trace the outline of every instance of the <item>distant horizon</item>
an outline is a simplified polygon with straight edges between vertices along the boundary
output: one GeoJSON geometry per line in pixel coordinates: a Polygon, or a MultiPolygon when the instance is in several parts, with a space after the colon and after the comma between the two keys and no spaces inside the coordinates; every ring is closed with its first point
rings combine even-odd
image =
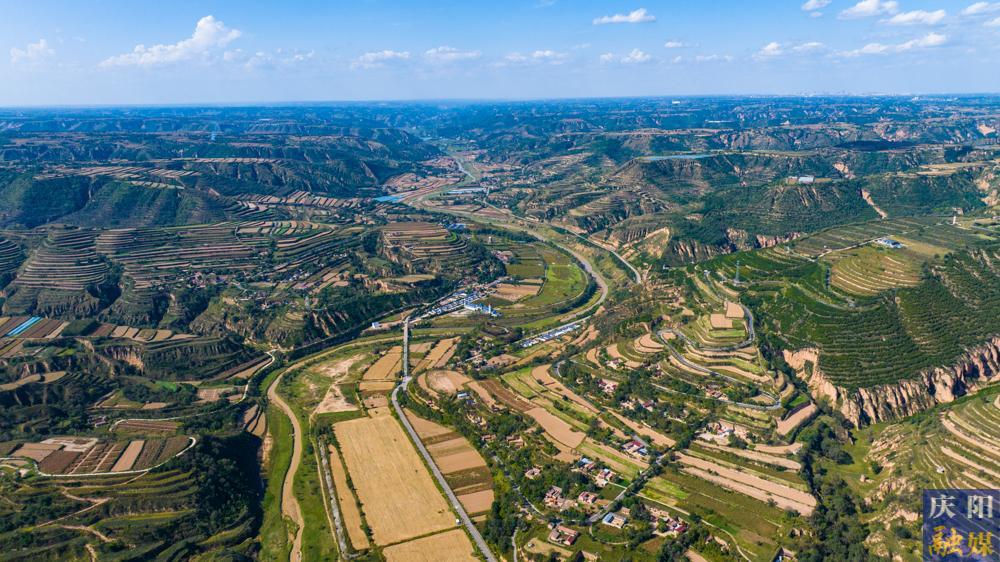
{"type": "Polygon", "coordinates": [[[820,99],[925,98],[929,99],[948,98],[1000,98],[1000,91],[994,92],[846,93],[784,94],[672,94],[606,96],[589,96],[502,98],[393,98],[308,100],[238,101],[156,103],[49,104],[29,105],[0,105],[0,110],[91,109],[144,108],[192,108],[263,107],[316,107],[342,105],[421,104],[447,103],[468,104],[594,101],[607,100],[649,100],[718,99],[820,99]]]}
{"type": "Polygon", "coordinates": [[[531,101],[567,99],[720,96],[808,96],[815,92],[861,92],[847,95],[943,95],[953,92],[1000,92],[1000,0],[801,0],[753,3],[737,0],[715,0],[696,4],[669,0],[638,0],[612,3],[599,0],[516,0],[504,3],[402,0],[371,0],[351,6],[307,0],[279,4],[213,0],[195,3],[159,3],[112,0],[84,4],[62,0],[40,3],[27,0],[7,0],[0,19],[0,47],[8,58],[0,60],[0,107],[220,105],[290,103],[473,100],[531,101]]]}

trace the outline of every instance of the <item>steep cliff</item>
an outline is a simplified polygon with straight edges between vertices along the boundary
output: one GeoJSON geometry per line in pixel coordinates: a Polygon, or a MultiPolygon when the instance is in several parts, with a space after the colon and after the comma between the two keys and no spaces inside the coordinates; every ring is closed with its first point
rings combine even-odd
{"type": "Polygon", "coordinates": [[[805,349],[794,352],[784,351],[785,359],[807,382],[815,399],[825,399],[856,426],[860,426],[909,416],[938,404],[951,402],[961,396],[975,392],[992,383],[1000,382],[1000,336],[996,336],[984,344],[969,350],[953,365],[925,370],[912,379],[902,380],[894,384],[888,384],[850,390],[833,384],[826,378],[818,367],[818,352],[814,349],[805,349]]]}

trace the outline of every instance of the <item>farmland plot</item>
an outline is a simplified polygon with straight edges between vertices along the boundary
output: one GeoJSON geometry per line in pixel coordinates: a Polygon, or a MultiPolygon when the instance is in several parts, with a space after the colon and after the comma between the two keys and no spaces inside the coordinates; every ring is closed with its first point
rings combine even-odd
{"type": "Polygon", "coordinates": [[[456,526],[454,516],[432,480],[416,451],[396,420],[387,415],[335,423],[334,430],[365,515],[376,542],[384,546],[456,526]]]}

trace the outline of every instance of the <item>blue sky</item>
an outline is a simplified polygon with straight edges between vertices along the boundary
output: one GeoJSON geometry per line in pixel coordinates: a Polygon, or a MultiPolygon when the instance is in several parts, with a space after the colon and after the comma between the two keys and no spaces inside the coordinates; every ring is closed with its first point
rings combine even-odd
{"type": "Polygon", "coordinates": [[[205,103],[468,98],[531,98],[718,94],[921,93],[1000,92],[1000,2],[939,0],[798,0],[602,1],[578,0],[282,2],[216,1],[191,2],[4,0],[0,5],[0,58],[0,101],[2,105],[205,103]]]}

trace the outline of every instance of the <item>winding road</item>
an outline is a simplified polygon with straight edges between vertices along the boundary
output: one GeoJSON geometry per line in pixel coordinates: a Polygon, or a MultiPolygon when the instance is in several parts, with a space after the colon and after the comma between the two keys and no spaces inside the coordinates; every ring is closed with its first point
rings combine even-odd
{"type": "MultiPolygon", "coordinates": [[[[668,332],[692,347],[706,351],[714,351],[721,352],[734,351],[753,344],[756,339],[754,324],[754,317],[750,309],[744,305],[740,304],[745,314],[748,335],[747,339],[738,344],[726,346],[700,346],[676,329],[663,329],[656,333],[657,337],[666,347],[671,356],[683,365],[691,369],[740,385],[748,385],[747,382],[708,368],[690,361],[675,349],[663,335],[668,332]]],[[[779,397],[758,388],[760,394],[770,399],[772,403],[768,405],[739,402],[723,399],[716,399],[717,401],[763,411],[773,411],[781,408],[781,401],[779,397]]],[[[651,383],[654,387],[670,392],[674,392],[656,383],[651,383]]]]}

